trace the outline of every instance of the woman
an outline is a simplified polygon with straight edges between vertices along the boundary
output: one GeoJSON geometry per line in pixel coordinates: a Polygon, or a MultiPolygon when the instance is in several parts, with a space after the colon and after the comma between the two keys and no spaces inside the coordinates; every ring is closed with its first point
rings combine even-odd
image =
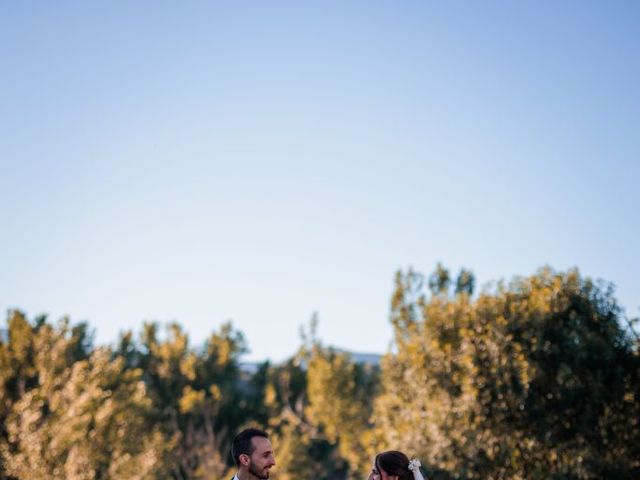
{"type": "Polygon", "coordinates": [[[420,471],[420,462],[416,459],[411,460],[403,453],[399,451],[387,451],[378,454],[375,458],[373,468],[367,480],[425,480],[420,471]]]}

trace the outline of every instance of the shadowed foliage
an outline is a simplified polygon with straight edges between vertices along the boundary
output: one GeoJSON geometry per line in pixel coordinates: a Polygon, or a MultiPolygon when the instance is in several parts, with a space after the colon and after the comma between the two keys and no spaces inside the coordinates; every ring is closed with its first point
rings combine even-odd
{"type": "Polygon", "coordinates": [[[591,281],[574,270],[562,273],[546,268],[529,277],[497,284],[476,294],[474,274],[463,268],[455,280],[441,264],[428,278],[412,270],[398,273],[391,303],[392,345],[380,364],[359,362],[351,354],[325,346],[315,336],[317,320],[314,316],[295,357],[275,366],[267,362],[247,370],[238,362],[247,349],[243,334],[226,323],[197,348],[177,323],[162,329],[155,323],[145,324],[140,335],[125,331],[115,347],[94,347],[86,323],[74,325],[66,318],[53,325],[43,316],[30,320],[20,311],[10,311],[0,339],[0,479],[168,479],[183,480],[231,478],[234,471],[228,448],[233,434],[246,425],[269,430],[278,462],[271,475],[276,479],[312,478],[330,480],[365,478],[375,452],[396,448],[421,459],[429,479],[640,479],[640,365],[638,337],[615,300],[611,285],[591,281]]]}

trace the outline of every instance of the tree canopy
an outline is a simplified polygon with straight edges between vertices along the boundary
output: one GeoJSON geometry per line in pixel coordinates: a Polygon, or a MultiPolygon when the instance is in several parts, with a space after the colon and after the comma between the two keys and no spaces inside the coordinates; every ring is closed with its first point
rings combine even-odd
{"type": "Polygon", "coordinates": [[[277,366],[266,362],[253,369],[244,369],[240,361],[248,346],[242,333],[226,322],[200,346],[191,345],[187,333],[178,325],[144,324],[140,333],[124,332],[116,346],[94,346],[88,324],[63,319],[52,324],[44,315],[30,320],[21,311],[8,311],[5,331],[0,337],[0,479],[211,479],[230,478],[234,471],[228,448],[232,437],[242,427],[255,426],[270,431],[278,463],[272,474],[275,479],[313,478],[331,480],[364,478],[376,452],[396,448],[421,459],[427,478],[472,479],[640,479],[640,344],[610,285],[585,278],[576,270],[557,272],[545,267],[533,275],[495,284],[477,293],[473,273],[463,268],[454,279],[441,264],[427,277],[415,271],[398,272],[391,301],[392,346],[379,365],[357,362],[349,353],[326,346],[316,336],[314,319],[295,356],[277,366]]]}

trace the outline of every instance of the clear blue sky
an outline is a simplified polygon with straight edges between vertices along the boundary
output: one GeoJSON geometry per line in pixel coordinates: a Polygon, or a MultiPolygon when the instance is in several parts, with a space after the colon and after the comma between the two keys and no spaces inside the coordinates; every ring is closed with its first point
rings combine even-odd
{"type": "Polygon", "coordinates": [[[532,273],[545,264],[563,270],[577,265],[585,275],[615,282],[619,300],[632,317],[640,306],[639,214],[640,198],[640,2],[374,2],[4,2],[0,5],[0,309],[20,308],[32,317],[41,313],[90,321],[98,343],[113,342],[121,329],[139,330],[143,320],[180,321],[196,344],[228,318],[246,335],[252,353],[245,358],[282,360],[300,345],[298,330],[317,310],[320,321],[318,335],[327,343],[359,351],[385,352],[392,335],[387,315],[395,270],[411,266],[428,274],[439,260],[456,272],[462,265],[474,270],[479,283],[532,273]]]}

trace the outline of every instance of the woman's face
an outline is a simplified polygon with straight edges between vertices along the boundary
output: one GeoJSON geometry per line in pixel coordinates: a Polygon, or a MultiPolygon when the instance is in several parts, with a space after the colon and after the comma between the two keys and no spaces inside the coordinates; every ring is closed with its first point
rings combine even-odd
{"type": "Polygon", "coordinates": [[[374,463],[368,478],[368,480],[397,480],[398,476],[391,476],[387,474],[384,470],[380,468],[374,463]]]}
{"type": "Polygon", "coordinates": [[[381,477],[379,471],[374,463],[372,466],[372,468],[367,480],[381,480],[381,477]]]}

